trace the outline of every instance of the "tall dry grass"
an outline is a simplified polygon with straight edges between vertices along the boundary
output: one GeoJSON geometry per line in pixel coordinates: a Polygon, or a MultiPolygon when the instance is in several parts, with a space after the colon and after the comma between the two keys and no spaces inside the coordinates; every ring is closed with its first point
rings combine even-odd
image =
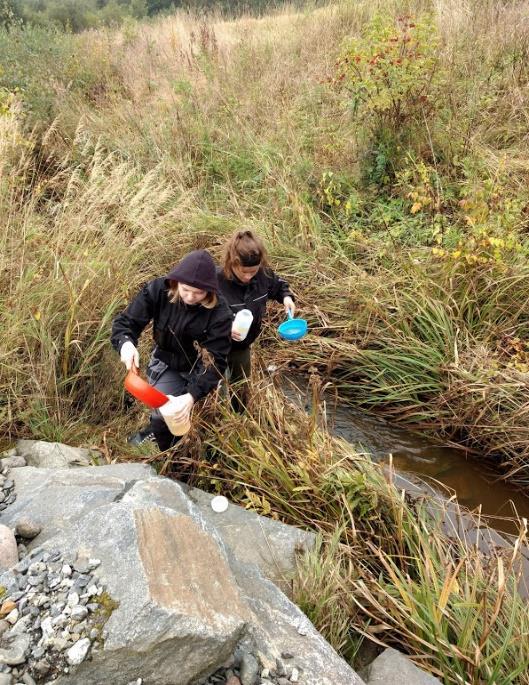
{"type": "MultiPolygon", "coordinates": [[[[429,215],[411,220],[407,193],[417,189],[417,171],[427,164],[442,181],[443,246],[448,251],[476,237],[465,223],[462,198],[497,232],[506,226],[523,243],[526,229],[527,107],[529,94],[526,61],[528,3],[368,0],[230,22],[185,14],[120,31],[66,38],[68,59],[50,58],[35,34],[29,55],[19,39],[16,54],[26,78],[15,103],[0,115],[0,313],[4,326],[0,344],[0,426],[3,434],[102,444],[114,430],[111,459],[125,454],[123,436],[139,416],[123,419],[122,369],[108,342],[111,318],[145,280],[164,273],[188,249],[207,246],[218,257],[224,236],[235,227],[250,226],[264,235],[278,271],[291,279],[312,335],[295,348],[278,348],[270,329],[262,338],[268,356],[327,371],[349,400],[504,455],[518,476],[526,479],[527,298],[524,254],[503,253],[497,263],[469,264],[463,259],[433,257],[429,215]],[[353,118],[347,93],[328,83],[336,74],[336,59],[377,13],[389,18],[405,12],[430,16],[441,39],[439,54],[442,117],[422,129],[401,157],[411,161],[400,181],[374,189],[362,178],[373,142],[362,118],[353,118]],[[357,202],[351,216],[328,204],[330,199],[357,202]],[[327,171],[340,178],[329,191],[327,171]],[[35,53],[43,63],[35,80],[35,53]]],[[[243,503],[298,525],[318,525],[331,542],[300,579],[299,599],[336,646],[349,656],[355,652],[358,628],[389,644],[397,642],[449,682],[527,682],[527,614],[515,590],[516,569],[497,554],[490,563],[465,540],[449,540],[429,510],[400,498],[374,467],[316,428],[317,418],[296,413],[273,388],[265,388],[244,416],[234,416],[221,401],[195,446],[216,452],[220,468],[201,463],[203,482],[217,481],[243,503]]],[[[1,34],[0,63],[7,62],[6,81],[14,85],[12,36],[1,34]]]]}
{"type": "MultiPolygon", "coordinates": [[[[346,397],[403,420],[413,421],[507,457],[519,474],[525,467],[523,368],[516,391],[504,370],[513,359],[497,352],[503,335],[524,337],[523,263],[508,256],[501,269],[468,270],[463,262],[442,269],[421,240],[429,225],[427,216],[419,231],[406,214],[385,218],[395,198],[385,190],[375,195],[383,230],[369,233],[375,214],[345,218],[327,206],[322,178],[329,170],[342,175],[362,201],[361,173],[367,136],[362,120],[353,118],[345,95],[327,82],[336,74],[335,62],[352,36],[359,37],[373,16],[430,15],[439,35],[444,94],[441,124],[431,127],[443,158],[421,149],[411,150],[446,175],[445,220],[464,238],[466,229],[457,198],[474,198],[489,179],[502,177],[493,191],[520,202],[517,211],[502,206],[502,219],[523,239],[525,229],[523,203],[527,164],[527,3],[378,0],[374,2],[338,3],[299,12],[288,8],[263,18],[244,17],[232,23],[216,16],[198,18],[186,13],[113,32],[93,32],[71,39],[76,62],[58,65],[48,84],[54,94],[49,120],[40,119],[34,134],[28,128],[31,89],[21,92],[24,111],[1,116],[2,180],[2,265],[1,308],[9,321],[1,355],[2,427],[12,434],[59,435],[78,423],[85,436],[91,424],[111,424],[121,402],[119,367],[106,342],[111,316],[143,281],[165,271],[189,246],[208,246],[218,256],[223,236],[237,226],[251,226],[264,235],[278,270],[291,279],[314,335],[295,351],[296,362],[325,368],[337,375],[346,397]],[[494,364],[499,364],[490,405],[482,406],[464,388],[487,388],[494,364]],[[480,345],[488,350],[488,372],[464,365],[480,345]],[[495,283],[509,284],[509,269],[517,287],[494,293],[495,283]],[[510,397],[501,413],[493,411],[498,397],[510,397]],[[456,293],[450,290],[450,280],[463,284],[456,293]],[[462,171],[462,150],[468,158],[462,171]]],[[[405,196],[415,182],[412,178],[390,192],[405,196]]],[[[491,199],[488,208],[492,223],[497,200],[491,199]]]]}
{"type": "Polygon", "coordinates": [[[294,597],[331,643],[353,664],[363,637],[382,645],[403,647],[420,665],[447,683],[476,685],[506,683],[529,683],[528,618],[525,601],[519,591],[520,574],[526,573],[526,525],[520,521],[520,535],[509,543],[484,544],[489,534],[480,521],[460,511],[456,502],[435,502],[427,498],[411,500],[395,488],[391,475],[326,432],[319,401],[321,383],[317,376],[312,377],[313,412],[309,415],[287,401],[272,378],[256,374],[245,414],[234,414],[226,397],[210,405],[200,418],[203,443],[197,452],[195,442],[179,446],[177,466],[196,461],[198,484],[228,495],[242,505],[291,524],[320,531],[319,544],[302,559],[294,584],[294,597]]]}

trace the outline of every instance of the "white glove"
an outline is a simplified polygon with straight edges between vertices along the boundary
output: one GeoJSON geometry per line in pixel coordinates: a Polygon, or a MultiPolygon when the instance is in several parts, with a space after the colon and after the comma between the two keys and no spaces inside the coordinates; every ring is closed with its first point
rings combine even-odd
{"type": "Polygon", "coordinates": [[[296,308],[295,304],[293,300],[290,296],[285,296],[283,300],[284,308],[285,308],[285,312],[293,318],[295,313],[296,309],[296,308]]]}
{"type": "Polygon", "coordinates": [[[132,342],[126,341],[122,346],[120,350],[120,356],[121,360],[125,365],[128,371],[134,365],[139,368],[139,353],[137,349],[132,342]]]}

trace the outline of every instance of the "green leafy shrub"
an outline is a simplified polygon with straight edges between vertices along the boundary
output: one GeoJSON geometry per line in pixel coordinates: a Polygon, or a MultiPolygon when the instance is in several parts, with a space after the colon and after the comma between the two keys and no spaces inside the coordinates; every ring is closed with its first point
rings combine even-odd
{"type": "Polygon", "coordinates": [[[348,104],[355,116],[361,121],[367,135],[368,153],[365,172],[367,180],[378,185],[387,185],[394,179],[396,170],[401,166],[400,159],[404,157],[403,147],[411,145],[413,138],[415,146],[428,139],[428,123],[437,115],[440,106],[439,87],[443,79],[443,73],[438,60],[439,41],[435,25],[427,18],[414,21],[408,16],[402,16],[393,21],[377,16],[367,26],[361,38],[354,39],[338,62],[335,82],[347,91],[348,104]]]}
{"type": "Polygon", "coordinates": [[[31,117],[31,121],[42,126],[53,120],[66,100],[73,95],[80,96],[87,100],[100,102],[102,96],[113,90],[122,88],[112,67],[108,50],[103,41],[86,40],[52,27],[41,27],[29,25],[12,27],[8,30],[0,30],[0,60],[3,70],[0,74],[0,88],[17,93],[24,106],[24,111],[31,117]]]}

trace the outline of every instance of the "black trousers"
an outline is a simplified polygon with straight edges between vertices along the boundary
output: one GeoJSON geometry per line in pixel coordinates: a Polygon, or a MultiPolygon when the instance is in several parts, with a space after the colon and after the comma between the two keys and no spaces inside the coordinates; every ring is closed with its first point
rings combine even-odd
{"type": "Polygon", "coordinates": [[[238,349],[232,349],[228,356],[228,363],[229,379],[231,383],[235,383],[245,378],[249,378],[251,373],[251,350],[249,346],[248,348],[238,349]]]}
{"type": "Polygon", "coordinates": [[[248,401],[248,387],[245,381],[251,376],[251,349],[249,347],[241,349],[232,349],[228,357],[228,364],[227,369],[230,385],[238,384],[231,399],[232,408],[239,413],[243,413],[245,407],[248,401]]]}
{"type": "MultiPolygon", "coordinates": [[[[147,378],[150,384],[160,391],[167,395],[178,396],[185,393],[189,374],[173,370],[164,362],[152,355],[147,370],[147,378]]],[[[152,411],[150,421],[150,429],[153,433],[156,439],[159,449],[163,451],[175,446],[182,437],[173,435],[168,428],[166,423],[158,409],[152,411]]]]}

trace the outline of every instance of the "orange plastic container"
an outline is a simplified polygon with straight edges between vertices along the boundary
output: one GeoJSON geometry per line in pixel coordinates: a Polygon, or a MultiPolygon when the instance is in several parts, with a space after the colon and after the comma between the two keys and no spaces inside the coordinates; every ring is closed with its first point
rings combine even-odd
{"type": "Polygon", "coordinates": [[[124,384],[125,389],[131,394],[147,406],[153,409],[159,408],[168,402],[169,397],[152,386],[140,376],[137,367],[133,366],[126,376],[124,384]]]}

